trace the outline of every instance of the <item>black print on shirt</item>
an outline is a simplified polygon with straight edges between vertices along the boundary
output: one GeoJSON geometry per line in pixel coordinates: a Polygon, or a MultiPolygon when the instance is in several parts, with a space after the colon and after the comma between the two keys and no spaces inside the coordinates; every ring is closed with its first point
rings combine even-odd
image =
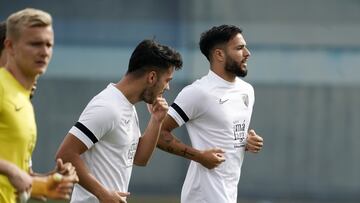
{"type": "Polygon", "coordinates": [[[238,148],[243,147],[245,146],[245,142],[246,136],[245,131],[246,127],[245,120],[242,122],[238,121],[234,121],[233,129],[234,137],[234,148],[238,148]]]}
{"type": "Polygon", "coordinates": [[[128,161],[131,162],[132,162],[136,152],[137,147],[137,143],[133,143],[130,148],[128,152],[128,161]]]}

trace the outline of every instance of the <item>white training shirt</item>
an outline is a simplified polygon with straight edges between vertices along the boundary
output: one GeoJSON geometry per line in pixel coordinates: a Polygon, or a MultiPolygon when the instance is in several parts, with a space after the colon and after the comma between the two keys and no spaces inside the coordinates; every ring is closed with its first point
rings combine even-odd
{"type": "Polygon", "coordinates": [[[169,109],[168,114],[176,121],[179,126],[185,124],[193,147],[197,149],[202,150],[217,147],[224,150],[226,161],[216,168],[211,170],[207,169],[197,162],[191,161],[182,189],[181,198],[182,203],[237,203],[237,186],[239,181],[244,154],[245,145],[254,102],[254,91],[251,85],[238,78],[233,83],[226,81],[210,70],[208,74],[187,87],[181,91],[169,109]]]}
{"type": "MultiPolygon", "coordinates": [[[[133,162],[139,139],[141,135],[138,123],[137,113],[134,105],[130,103],[124,95],[113,84],[109,84],[106,88],[91,100],[82,113],[77,123],[71,128],[69,132],[74,135],[87,146],[88,150],[81,155],[81,157],[92,174],[106,187],[110,190],[114,190],[122,192],[127,192],[132,170],[133,162]]],[[[73,191],[71,201],[73,203],[99,203],[98,199],[78,184],[76,184],[73,191]]]]}

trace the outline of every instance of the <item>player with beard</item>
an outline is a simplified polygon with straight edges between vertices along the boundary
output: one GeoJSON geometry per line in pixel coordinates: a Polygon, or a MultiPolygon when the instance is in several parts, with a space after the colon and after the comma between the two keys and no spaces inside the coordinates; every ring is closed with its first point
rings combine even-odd
{"type": "Polygon", "coordinates": [[[230,25],[221,25],[210,29],[201,35],[200,44],[201,51],[210,62],[210,69],[208,74],[185,88],[180,92],[171,106],[164,121],[158,143],[158,147],[163,150],[192,160],[190,164],[182,190],[181,203],[237,203],[237,188],[240,178],[241,168],[245,151],[257,153],[262,149],[263,139],[252,130],[248,130],[254,103],[254,91],[252,86],[239,78],[247,76],[247,64],[250,54],[240,28],[230,25]],[[185,145],[172,135],[173,129],[185,124],[193,147],[185,145]]]}
{"type": "Polygon", "coordinates": [[[182,61],[180,54],[169,47],[159,44],[152,40],[143,40],[135,49],[130,58],[128,70],[124,77],[117,84],[110,84],[101,92],[92,99],[82,113],[78,121],[70,130],[59,149],[57,157],[70,162],[75,166],[79,176],[79,184],[75,185],[71,199],[71,203],[124,203],[129,194],[128,189],[133,163],[140,166],[145,166],[149,160],[157,142],[162,124],[168,109],[167,101],[162,97],[163,92],[169,89],[169,83],[173,76],[174,70],[181,69],[182,61]],[[141,137],[137,113],[134,104],[141,101],[148,103],[148,107],[151,117],[147,127],[141,137]]]}

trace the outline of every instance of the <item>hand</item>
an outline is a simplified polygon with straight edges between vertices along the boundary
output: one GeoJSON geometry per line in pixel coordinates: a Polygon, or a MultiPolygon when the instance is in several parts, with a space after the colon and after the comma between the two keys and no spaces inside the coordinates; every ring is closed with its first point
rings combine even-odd
{"type": "Polygon", "coordinates": [[[16,166],[14,164],[14,167],[12,167],[10,172],[8,178],[10,182],[15,189],[18,195],[24,192],[30,192],[32,185],[32,177],[27,173],[16,166]]]}
{"type": "Polygon", "coordinates": [[[55,168],[55,172],[56,172],[62,175],[67,175],[71,176],[75,174],[76,174],[76,172],[75,168],[70,162],[66,162],[65,165],[62,160],[62,159],[58,158],[60,159],[57,159],[57,164],[55,168]]]}
{"type": "Polygon", "coordinates": [[[164,119],[167,113],[168,109],[168,104],[166,101],[166,99],[160,96],[156,98],[156,100],[152,103],[154,104],[147,104],[148,110],[151,114],[154,119],[159,122],[162,122],[164,119]]]}
{"type": "Polygon", "coordinates": [[[127,203],[126,199],[130,194],[129,192],[123,193],[125,192],[114,191],[110,191],[106,194],[105,194],[101,197],[99,197],[99,199],[100,203],[127,203]]]}
{"type": "Polygon", "coordinates": [[[39,199],[46,200],[46,198],[55,199],[61,199],[66,200],[70,199],[70,195],[72,191],[73,186],[75,182],[78,182],[78,178],[76,174],[68,175],[64,176],[58,173],[56,173],[51,175],[40,177],[42,176],[37,176],[33,177],[33,187],[31,192],[31,196],[39,199]]]}
{"type": "Polygon", "coordinates": [[[258,135],[257,135],[255,131],[251,129],[248,134],[247,139],[247,143],[245,149],[247,151],[254,152],[252,153],[257,153],[262,149],[263,145],[263,138],[258,135]]]}
{"type": "Polygon", "coordinates": [[[216,148],[212,148],[214,149],[205,150],[201,152],[201,157],[199,163],[203,165],[205,167],[209,169],[212,169],[218,166],[223,162],[225,161],[224,153],[225,153],[222,149],[216,148]]]}

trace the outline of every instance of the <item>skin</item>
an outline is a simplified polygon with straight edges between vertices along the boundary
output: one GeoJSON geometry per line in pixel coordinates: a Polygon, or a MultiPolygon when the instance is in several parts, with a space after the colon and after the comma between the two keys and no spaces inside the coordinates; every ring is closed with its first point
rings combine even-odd
{"type": "MultiPolygon", "coordinates": [[[[247,72],[247,61],[251,55],[246,46],[246,42],[242,35],[239,33],[225,44],[218,45],[211,50],[210,65],[210,69],[225,80],[233,83],[238,76],[244,77],[247,72]]],[[[216,148],[205,150],[198,150],[190,146],[184,144],[172,134],[173,130],[179,127],[175,120],[170,116],[167,115],[163,124],[160,137],[157,146],[159,148],[170,153],[198,162],[208,169],[212,169],[218,166],[225,161],[224,154],[225,153],[222,149],[216,148]]],[[[263,144],[263,139],[261,136],[257,135],[255,131],[251,129],[248,133],[246,147],[245,145],[245,150],[255,153],[259,152],[262,148],[263,144]]]]}
{"type": "Polygon", "coordinates": [[[0,55],[0,68],[4,66],[5,66],[6,62],[6,54],[4,50],[3,50],[0,55]]]}
{"type": "Polygon", "coordinates": [[[27,192],[31,190],[32,183],[32,179],[30,175],[24,171],[20,169],[15,165],[9,162],[4,160],[0,160],[0,174],[3,174],[8,177],[8,178],[10,182],[16,190],[17,194],[19,194],[25,191],[27,192]]]}
{"type": "Polygon", "coordinates": [[[31,90],[35,82],[39,75],[45,73],[52,56],[53,51],[54,37],[53,30],[51,26],[45,27],[37,27],[23,28],[20,35],[17,39],[9,38],[5,40],[5,44],[6,50],[8,54],[8,61],[5,67],[26,89],[31,90]]]}
{"type": "MultiPolygon", "coordinates": [[[[148,105],[148,109],[151,114],[151,117],[147,127],[139,141],[134,160],[134,164],[141,166],[145,166],[148,162],[155,148],[163,121],[167,113],[168,105],[166,101],[162,96],[163,92],[169,89],[169,82],[173,79],[174,68],[170,66],[164,74],[157,74],[156,71],[150,71],[138,79],[130,74],[127,75],[114,86],[119,89],[131,103],[134,104],[140,101],[145,101],[148,105]]],[[[70,132],[65,138],[58,151],[56,156],[72,163],[76,168],[80,179],[79,184],[98,198],[101,203],[117,203],[119,202],[126,203],[126,197],[131,194],[127,192],[116,191],[107,189],[104,185],[91,174],[88,168],[80,156],[83,153],[88,150],[86,146],[70,132]]]]}
{"type": "MultiPolygon", "coordinates": [[[[22,86],[27,90],[31,90],[38,77],[45,72],[52,57],[54,40],[54,34],[51,26],[43,26],[41,27],[25,27],[21,28],[17,37],[11,36],[5,40],[5,48],[7,55],[7,63],[5,67],[22,86]]],[[[70,163],[63,164],[62,160],[57,160],[57,165],[54,171],[50,173],[50,175],[56,171],[62,173],[64,176],[64,180],[56,184],[49,190],[49,194],[37,194],[31,197],[44,200],[46,197],[58,199],[69,199],[69,194],[70,194],[74,183],[78,181],[78,178],[76,174],[75,169],[70,163]]],[[[34,184],[37,180],[46,178],[46,176],[37,174],[30,172],[34,184]]]]}

